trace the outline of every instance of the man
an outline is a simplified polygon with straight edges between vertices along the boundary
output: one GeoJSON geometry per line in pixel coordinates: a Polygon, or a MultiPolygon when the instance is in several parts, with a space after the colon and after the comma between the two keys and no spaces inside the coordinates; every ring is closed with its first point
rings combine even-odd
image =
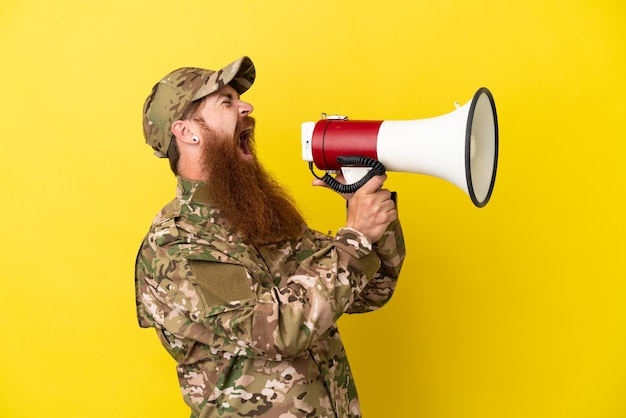
{"type": "Polygon", "coordinates": [[[291,200],[260,164],[255,156],[253,107],[239,97],[254,83],[255,69],[251,59],[243,57],[218,71],[195,68],[176,69],[155,85],[144,106],[144,135],[159,157],[168,157],[178,182],[176,197],[157,215],[138,253],[135,281],[139,326],[155,328],[162,344],[177,363],[178,378],[185,402],[191,407],[191,417],[360,417],[360,409],[356,389],[335,321],[344,313],[370,312],[384,305],[393,293],[405,253],[402,234],[391,192],[381,188],[385,176],[375,177],[348,199],[346,226],[333,237],[310,230],[291,200]]]}

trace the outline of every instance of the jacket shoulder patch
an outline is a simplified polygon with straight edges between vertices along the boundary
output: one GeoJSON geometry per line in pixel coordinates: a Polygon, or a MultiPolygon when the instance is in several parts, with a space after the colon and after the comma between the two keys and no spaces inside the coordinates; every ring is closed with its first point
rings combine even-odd
{"type": "Polygon", "coordinates": [[[209,308],[226,305],[235,305],[239,306],[254,299],[254,295],[250,286],[250,281],[247,273],[244,267],[240,265],[220,262],[189,259],[194,278],[201,290],[209,308]]]}

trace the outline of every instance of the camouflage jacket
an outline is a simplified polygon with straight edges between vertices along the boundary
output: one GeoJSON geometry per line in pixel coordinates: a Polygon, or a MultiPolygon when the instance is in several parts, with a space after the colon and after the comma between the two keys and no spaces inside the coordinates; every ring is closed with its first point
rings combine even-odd
{"type": "Polygon", "coordinates": [[[395,221],[373,247],[361,233],[348,228],[340,229],[334,238],[304,227],[301,239],[260,247],[248,245],[226,227],[218,209],[211,207],[207,185],[178,177],[177,198],[165,206],[153,222],[138,254],[135,281],[138,320],[141,327],[155,327],[161,342],[176,362],[179,381],[185,402],[192,408],[191,417],[361,417],[359,401],[336,321],[344,313],[357,313],[375,310],[385,304],[393,293],[405,253],[403,238],[399,222],[395,221]]]}

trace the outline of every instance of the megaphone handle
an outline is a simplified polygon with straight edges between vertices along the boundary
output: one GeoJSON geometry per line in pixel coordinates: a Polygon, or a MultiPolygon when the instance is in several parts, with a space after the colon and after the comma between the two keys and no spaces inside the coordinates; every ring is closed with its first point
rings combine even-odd
{"type": "MultiPolygon", "coordinates": [[[[384,174],[386,170],[384,166],[380,161],[364,156],[337,156],[337,162],[341,165],[354,165],[371,167],[372,168],[365,176],[355,183],[349,184],[343,184],[338,181],[327,173],[321,178],[331,189],[341,194],[350,194],[355,192],[374,176],[384,174]]],[[[312,163],[309,164],[312,172],[312,163]]]]}

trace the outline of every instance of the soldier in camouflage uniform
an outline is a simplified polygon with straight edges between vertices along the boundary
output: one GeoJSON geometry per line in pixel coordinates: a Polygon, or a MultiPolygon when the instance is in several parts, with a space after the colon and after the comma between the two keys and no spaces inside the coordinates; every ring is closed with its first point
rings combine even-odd
{"type": "MultiPolygon", "coordinates": [[[[211,178],[203,176],[193,157],[195,143],[211,139],[179,127],[191,102],[209,100],[226,92],[240,122],[253,108],[239,98],[254,82],[255,70],[250,58],[243,57],[218,71],[190,68],[177,69],[156,84],[144,107],[144,133],[147,141],[161,158],[169,155],[171,142],[182,145],[181,157],[174,168],[178,182],[176,198],[166,205],[154,220],[138,254],[135,281],[138,319],[141,327],[154,327],[162,344],[177,363],[178,378],[184,399],[191,409],[191,417],[361,417],[355,385],[335,321],[344,313],[360,313],[378,309],[392,297],[405,253],[402,232],[389,191],[380,188],[385,177],[377,176],[352,196],[348,196],[348,224],[333,236],[317,233],[301,223],[297,236],[261,243],[234,228],[228,217],[214,201],[211,178]],[[182,155],[188,149],[192,149],[192,157],[182,155]]],[[[252,159],[248,146],[243,144],[242,164],[252,159]]],[[[196,126],[185,120],[187,128],[196,126]]]]}

